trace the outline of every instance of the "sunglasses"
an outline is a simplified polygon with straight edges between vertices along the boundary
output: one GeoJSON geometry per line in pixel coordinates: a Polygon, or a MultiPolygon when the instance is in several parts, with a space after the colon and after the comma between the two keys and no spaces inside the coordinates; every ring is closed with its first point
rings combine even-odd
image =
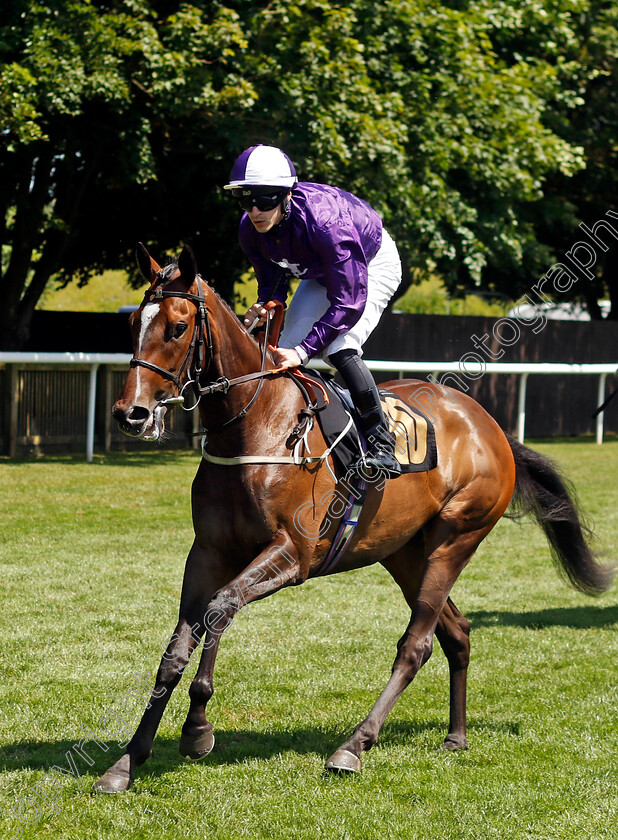
{"type": "Polygon", "coordinates": [[[240,188],[232,190],[233,197],[237,199],[241,208],[247,212],[251,212],[253,206],[256,206],[260,212],[271,211],[280,204],[285,196],[286,192],[281,190],[275,191],[270,190],[263,192],[256,190],[250,190],[240,188]]]}

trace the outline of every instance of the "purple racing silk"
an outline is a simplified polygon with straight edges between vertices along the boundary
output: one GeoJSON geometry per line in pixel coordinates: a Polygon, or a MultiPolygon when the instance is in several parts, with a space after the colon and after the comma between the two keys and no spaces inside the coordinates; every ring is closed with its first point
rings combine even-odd
{"type": "Polygon", "coordinates": [[[258,280],[258,299],[263,302],[273,298],[286,303],[291,277],[312,279],[324,287],[330,305],[322,317],[316,322],[300,345],[310,358],[319,354],[339,335],[351,329],[361,317],[367,300],[367,266],[379,250],[382,239],[382,222],[380,216],[365,202],[352,194],[332,186],[312,183],[298,183],[292,191],[290,215],[280,225],[265,233],[258,233],[245,212],[240,222],[239,243],[253,266],[258,280]]]}

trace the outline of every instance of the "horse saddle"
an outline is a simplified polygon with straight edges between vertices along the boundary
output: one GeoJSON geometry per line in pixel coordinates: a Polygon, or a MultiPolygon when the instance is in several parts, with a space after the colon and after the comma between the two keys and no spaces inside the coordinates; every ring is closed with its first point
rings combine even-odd
{"type": "MultiPolygon", "coordinates": [[[[358,425],[358,416],[349,392],[338,384],[332,376],[303,368],[303,375],[324,388],[329,396],[328,403],[324,398],[319,387],[314,390],[319,394],[316,415],[323,435],[329,447],[333,447],[332,454],[343,473],[347,473],[349,469],[367,450],[366,443],[358,425]]],[[[395,439],[395,455],[401,466],[402,473],[423,472],[433,469],[437,466],[437,452],[434,425],[418,408],[412,406],[393,392],[378,388],[388,429],[395,439]]]]}

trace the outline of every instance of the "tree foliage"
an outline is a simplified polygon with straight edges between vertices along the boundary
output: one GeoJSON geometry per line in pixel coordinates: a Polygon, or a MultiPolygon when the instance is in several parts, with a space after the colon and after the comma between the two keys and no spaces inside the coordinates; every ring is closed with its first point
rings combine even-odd
{"type": "MultiPolygon", "coordinates": [[[[439,271],[452,293],[477,285],[516,295],[550,265],[573,238],[575,224],[611,207],[611,189],[615,187],[616,69],[616,2],[514,0],[452,0],[436,5],[422,0],[296,0],[193,0],[10,0],[0,11],[0,230],[4,306],[0,315],[4,346],[18,346],[26,335],[32,311],[52,274],[78,283],[104,268],[132,267],[135,243],[142,239],[157,253],[175,253],[184,240],[192,243],[203,271],[227,297],[244,263],[235,238],[238,212],[222,190],[234,157],[245,147],[259,141],[282,146],[296,162],[301,178],[336,183],[368,199],[382,214],[399,245],[409,271],[439,271]]],[[[609,276],[608,268],[587,290],[595,300],[609,276]]]]}
{"type": "MultiPolygon", "coordinates": [[[[536,0],[528,0],[518,4],[503,2],[495,5],[496,22],[492,38],[496,54],[503,62],[511,62],[524,53],[528,62],[552,67],[557,84],[554,96],[548,99],[544,120],[548,128],[571,146],[583,150],[583,164],[572,173],[560,169],[547,172],[539,200],[521,208],[518,221],[523,232],[521,258],[513,267],[493,259],[484,274],[484,283],[493,283],[515,296],[529,289],[531,266],[536,277],[543,272],[536,266],[550,267],[553,262],[564,260],[564,254],[579,240],[589,241],[577,227],[582,222],[590,227],[603,217],[618,229],[616,222],[607,219],[606,212],[614,209],[618,175],[618,3],[613,0],[555,0],[550,4],[536,0]]],[[[618,241],[604,253],[596,247],[598,260],[594,268],[595,277],[584,278],[580,271],[570,295],[584,299],[593,318],[602,317],[597,300],[610,296],[612,306],[609,318],[618,319],[618,241]]],[[[612,246],[612,235],[604,234],[608,244],[612,246]]]]}

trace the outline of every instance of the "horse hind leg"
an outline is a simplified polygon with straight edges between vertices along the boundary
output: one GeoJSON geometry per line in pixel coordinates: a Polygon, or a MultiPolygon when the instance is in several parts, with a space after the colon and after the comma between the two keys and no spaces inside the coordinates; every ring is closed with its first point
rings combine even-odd
{"type": "MultiPolygon", "coordinates": [[[[449,729],[443,746],[447,750],[467,749],[466,726],[467,684],[467,673],[470,656],[470,625],[449,596],[437,622],[435,634],[446,657],[449,669],[450,704],[449,729]]],[[[425,562],[425,541],[424,536],[421,532],[399,552],[383,564],[400,587],[408,605],[413,609],[421,583],[421,577],[425,562]]]]}
{"type": "Polygon", "coordinates": [[[438,516],[426,532],[426,560],[416,551],[412,557],[408,554],[409,571],[404,572],[405,566],[400,552],[393,562],[385,561],[385,565],[401,586],[407,599],[413,601],[411,618],[405,633],[400,640],[391,676],[369,714],[356,728],[352,736],[326,762],[326,769],[342,771],[357,771],[361,769],[361,755],[375,744],[384,721],[405,689],[432,654],[434,633],[438,633],[447,656],[451,677],[451,721],[445,747],[450,748],[465,748],[465,698],[469,643],[467,639],[467,622],[448,599],[451,588],[481,541],[494,525],[470,532],[459,533],[456,521],[438,516]]]}
{"type": "Polygon", "coordinates": [[[443,749],[452,750],[467,749],[468,745],[466,736],[467,674],[470,655],[470,625],[449,597],[437,623],[435,634],[447,659],[449,668],[450,698],[449,730],[443,745],[443,749]]]}
{"type": "MultiPolygon", "coordinates": [[[[435,634],[446,657],[449,668],[450,698],[450,718],[448,734],[443,745],[446,750],[467,749],[466,730],[467,679],[467,673],[470,656],[470,625],[449,596],[437,622],[435,634]]],[[[425,537],[420,533],[402,549],[383,563],[385,567],[400,587],[408,605],[412,610],[418,595],[422,573],[425,563],[425,537]]]]}

